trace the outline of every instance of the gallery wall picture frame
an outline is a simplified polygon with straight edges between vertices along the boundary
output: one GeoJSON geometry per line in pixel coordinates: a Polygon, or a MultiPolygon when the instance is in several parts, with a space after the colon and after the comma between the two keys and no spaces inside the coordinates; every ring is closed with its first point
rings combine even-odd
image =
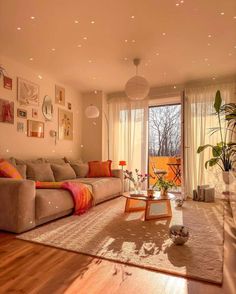
{"type": "Polygon", "coordinates": [[[22,133],[24,133],[24,123],[22,122],[17,122],[17,132],[22,133]]]}
{"type": "Polygon", "coordinates": [[[20,104],[23,105],[39,106],[39,99],[40,101],[39,94],[39,85],[34,83],[18,77],[17,82],[17,98],[20,104]]]}
{"type": "Polygon", "coordinates": [[[62,86],[55,85],[55,103],[61,105],[61,106],[65,106],[65,88],[61,87],[62,86]]]}
{"type": "Polygon", "coordinates": [[[62,140],[73,140],[73,112],[59,108],[58,111],[58,128],[59,139],[62,140]]]}
{"type": "Polygon", "coordinates": [[[34,108],[32,110],[32,118],[33,118],[37,119],[38,117],[38,109],[34,108]]]}
{"type": "Polygon", "coordinates": [[[8,100],[2,99],[0,99],[0,122],[14,124],[14,102],[8,100]]]}
{"type": "Polygon", "coordinates": [[[12,90],[12,79],[10,77],[4,76],[3,77],[3,87],[9,90],[12,90]]]}
{"type": "Polygon", "coordinates": [[[27,121],[27,136],[30,137],[40,138],[44,138],[44,123],[40,121],[28,120],[27,121]]]}
{"type": "Polygon", "coordinates": [[[72,110],[72,105],[69,101],[67,105],[68,106],[68,110],[72,110]]]}
{"type": "Polygon", "coordinates": [[[27,119],[27,110],[18,108],[17,111],[17,117],[20,118],[27,119]]]}

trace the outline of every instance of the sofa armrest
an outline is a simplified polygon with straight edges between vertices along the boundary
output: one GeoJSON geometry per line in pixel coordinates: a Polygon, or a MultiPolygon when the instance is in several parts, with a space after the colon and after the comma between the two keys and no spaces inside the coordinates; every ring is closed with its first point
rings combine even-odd
{"type": "Polygon", "coordinates": [[[0,178],[0,229],[16,233],[20,233],[35,227],[35,193],[36,195],[35,183],[34,181],[26,180],[19,180],[4,178],[0,178]]]}
{"type": "Polygon", "coordinates": [[[113,177],[120,178],[122,185],[122,190],[121,192],[125,191],[124,190],[124,173],[122,169],[112,169],[112,173],[113,177]]]}

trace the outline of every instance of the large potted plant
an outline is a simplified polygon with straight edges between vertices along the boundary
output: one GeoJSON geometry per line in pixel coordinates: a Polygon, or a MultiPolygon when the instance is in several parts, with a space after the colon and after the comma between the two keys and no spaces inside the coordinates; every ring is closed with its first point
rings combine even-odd
{"type": "Polygon", "coordinates": [[[210,134],[212,135],[219,131],[221,141],[214,145],[209,144],[203,145],[198,147],[197,153],[202,153],[206,148],[211,148],[212,152],[212,158],[211,158],[205,162],[205,168],[212,167],[216,165],[222,170],[223,174],[223,179],[227,185],[229,182],[229,172],[232,168],[236,158],[236,144],[234,140],[234,134],[235,134],[234,130],[236,126],[236,104],[232,103],[222,105],[222,100],[220,91],[218,90],[216,93],[214,105],[215,113],[218,119],[218,127],[212,128],[210,134]],[[224,116],[223,119],[223,124],[222,121],[222,115],[224,116]]]}

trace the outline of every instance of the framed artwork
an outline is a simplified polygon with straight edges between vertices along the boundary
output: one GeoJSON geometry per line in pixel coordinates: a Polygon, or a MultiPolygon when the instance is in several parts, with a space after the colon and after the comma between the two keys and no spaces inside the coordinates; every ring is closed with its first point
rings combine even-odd
{"type": "Polygon", "coordinates": [[[8,123],[13,124],[14,124],[14,102],[9,101],[4,99],[0,99],[0,122],[8,123]]]}
{"type": "Polygon", "coordinates": [[[3,77],[3,84],[4,88],[11,90],[12,90],[12,79],[8,77],[4,76],[3,77]]]}
{"type": "Polygon", "coordinates": [[[73,140],[73,113],[69,111],[62,109],[59,108],[58,111],[58,117],[59,135],[59,139],[64,140],[73,140]]]}
{"type": "Polygon", "coordinates": [[[17,132],[23,133],[24,131],[24,123],[22,122],[17,122],[17,132]]]}
{"type": "Polygon", "coordinates": [[[27,111],[23,109],[19,109],[18,107],[17,112],[17,117],[26,119],[27,117],[27,111]]]}
{"type": "Polygon", "coordinates": [[[72,104],[68,102],[68,110],[71,110],[72,108],[72,104]]]}
{"type": "Polygon", "coordinates": [[[39,86],[36,84],[29,81],[25,80],[21,78],[18,78],[17,91],[17,96],[18,100],[21,105],[27,105],[38,106],[39,104],[39,86]]]}
{"type": "Polygon", "coordinates": [[[59,105],[65,106],[65,88],[61,87],[57,85],[55,85],[55,103],[57,104],[61,104],[59,105]]]}
{"type": "Polygon", "coordinates": [[[44,123],[39,121],[29,120],[27,120],[27,136],[30,137],[44,138],[44,123]]]}
{"type": "Polygon", "coordinates": [[[32,118],[33,118],[37,119],[38,117],[38,109],[33,108],[32,111],[32,118]]]}

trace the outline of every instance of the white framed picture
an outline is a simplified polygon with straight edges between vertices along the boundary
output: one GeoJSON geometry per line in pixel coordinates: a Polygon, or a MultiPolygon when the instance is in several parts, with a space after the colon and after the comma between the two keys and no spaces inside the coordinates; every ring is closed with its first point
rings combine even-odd
{"type": "Polygon", "coordinates": [[[19,102],[21,105],[25,105],[38,106],[39,104],[39,85],[18,77],[17,82],[17,98],[19,102]]]}

